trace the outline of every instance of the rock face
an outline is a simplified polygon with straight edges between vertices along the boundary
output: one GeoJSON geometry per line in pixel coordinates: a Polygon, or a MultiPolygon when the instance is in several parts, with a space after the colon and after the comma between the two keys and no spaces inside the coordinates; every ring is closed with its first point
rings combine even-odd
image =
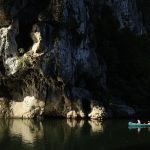
{"type": "Polygon", "coordinates": [[[120,24],[120,28],[124,28],[126,27],[131,28],[129,29],[133,31],[137,34],[142,34],[140,35],[144,34],[145,31],[142,20],[142,17],[139,11],[138,10],[137,4],[135,0],[122,0],[124,1],[116,0],[108,0],[108,2],[107,2],[110,7],[113,8],[113,12],[114,14],[117,18],[120,24]]]}
{"type": "Polygon", "coordinates": [[[33,97],[27,96],[27,98],[26,96],[22,102],[19,102],[11,101],[9,102],[8,100],[4,99],[1,99],[1,104],[0,102],[1,109],[0,107],[1,117],[21,118],[30,118],[39,117],[43,114],[45,103],[42,101],[38,101],[40,100],[35,99],[35,97],[33,97]],[[7,102],[6,104],[6,100],[7,102]]]}
{"type": "MultiPolygon", "coordinates": [[[[136,0],[106,0],[96,0],[92,1],[84,0],[46,0],[44,3],[39,0],[16,0],[15,2],[12,0],[0,0],[0,96],[2,100],[0,104],[1,117],[17,117],[30,118],[37,117],[42,115],[47,116],[60,117],[75,118],[79,117],[83,118],[88,116],[95,119],[105,116],[107,108],[109,109],[109,103],[108,101],[113,93],[109,93],[108,81],[107,78],[108,74],[106,72],[109,67],[107,61],[103,55],[101,45],[108,42],[113,41],[102,38],[101,30],[103,33],[103,25],[109,32],[108,20],[114,27],[112,33],[118,33],[127,28],[136,35],[141,35],[147,32],[143,24],[141,13],[137,6],[136,0]],[[102,39],[103,43],[99,42],[98,39],[102,39]]],[[[104,34],[106,34],[104,29],[104,34]]]]}

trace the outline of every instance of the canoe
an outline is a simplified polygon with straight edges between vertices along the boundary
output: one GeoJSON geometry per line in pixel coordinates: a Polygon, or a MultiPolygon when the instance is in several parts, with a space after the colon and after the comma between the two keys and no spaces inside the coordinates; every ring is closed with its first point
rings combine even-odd
{"type": "Polygon", "coordinates": [[[139,128],[146,127],[150,127],[150,124],[146,124],[138,123],[128,122],[128,126],[132,128],[139,128]]]}

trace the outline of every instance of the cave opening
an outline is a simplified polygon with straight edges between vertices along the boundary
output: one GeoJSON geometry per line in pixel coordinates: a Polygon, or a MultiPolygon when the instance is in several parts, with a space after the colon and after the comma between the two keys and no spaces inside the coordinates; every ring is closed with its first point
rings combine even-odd
{"type": "Polygon", "coordinates": [[[33,44],[33,41],[30,34],[32,29],[32,25],[30,24],[25,25],[25,24],[20,21],[19,22],[19,33],[17,37],[16,36],[17,47],[18,45],[17,49],[22,48],[23,48],[26,53],[33,44]]]}
{"type": "Polygon", "coordinates": [[[43,3],[40,2],[42,1],[36,0],[38,1],[32,0],[34,1],[30,1],[26,7],[22,10],[19,12],[17,17],[19,21],[19,33],[16,38],[18,52],[21,54],[19,50],[21,47],[24,51],[25,52],[29,51],[29,50],[33,44],[33,41],[31,35],[32,29],[34,24],[38,23],[38,18],[39,14],[47,8],[50,2],[47,0],[43,3]]]}
{"type": "Polygon", "coordinates": [[[83,110],[86,115],[86,117],[88,117],[88,113],[89,114],[91,109],[90,106],[90,100],[86,99],[83,99],[82,102],[83,110]]]}
{"type": "Polygon", "coordinates": [[[33,41],[31,37],[31,33],[33,25],[33,23],[34,25],[36,21],[37,23],[37,16],[36,9],[34,7],[30,6],[30,7],[28,6],[27,8],[29,9],[25,9],[21,12],[20,13],[18,17],[19,21],[19,33],[17,37],[16,36],[16,41],[18,46],[18,50],[19,48],[23,48],[25,53],[26,52],[27,52],[32,45],[33,45],[33,41]],[[32,12],[34,9],[35,13],[32,12]]]}

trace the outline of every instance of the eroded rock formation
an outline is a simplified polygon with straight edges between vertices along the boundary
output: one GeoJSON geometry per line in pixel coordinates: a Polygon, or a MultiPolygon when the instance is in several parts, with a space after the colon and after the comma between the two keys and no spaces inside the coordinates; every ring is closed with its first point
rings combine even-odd
{"type": "MultiPolygon", "coordinates": [[[[147,32],[143,24],[141,13],[137,6],[136,0],[122,0],[124,1],[116,0],[96,0],[92,1],[86,0],[47,0],[43,2],[39,0],[16,0],[15,2],[12,0],[1,0],[0,3],[0,98],[4,100],[0,100],[0,117],[19,117],[32,118],[40,115],[56,117],[60,117],[75,118],[79,117],[83,118],[88,116],[95,119],[108,115],[107,110],[111,108],[110,114],[114,111],[110,101],[112,93],[109,93],[107,82],[107,60],[99,53],[102,51],[98,39],[102,37],[100,28],[105,26],[104,35],[107,28],[109,32],[108,22],[113,23],[112,26],[115,28],[110,32],[115,33],[119,33],[122,29],[129,28],[130,31],[137,35],[141,35],[147,32]],[[25,102],[29,97],[30,105],[26,107],[25,102]]],[[[110,43],[106,38],[102,44],[105,43],[110,43]]]]}

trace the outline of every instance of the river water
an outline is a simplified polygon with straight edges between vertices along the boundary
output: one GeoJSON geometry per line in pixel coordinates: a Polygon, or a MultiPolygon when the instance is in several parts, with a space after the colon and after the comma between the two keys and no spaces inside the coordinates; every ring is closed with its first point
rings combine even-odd
{"type": "Polygon", "coordinates": [[[95,150],[93,149],[100,150],[136,150],[143,149],[141,150],[149,149],[150,145],[150,128],[138,129],[128,129],[127,122],[128,124],[128,120],[110,120],[101,122],[94,120],[78,120],[80,121],[72,120],[44,120],[40,121],[30,120],[18,120],[16,119],[12,120],[8,120],[0,119],[0,150],[95,150]]]}

